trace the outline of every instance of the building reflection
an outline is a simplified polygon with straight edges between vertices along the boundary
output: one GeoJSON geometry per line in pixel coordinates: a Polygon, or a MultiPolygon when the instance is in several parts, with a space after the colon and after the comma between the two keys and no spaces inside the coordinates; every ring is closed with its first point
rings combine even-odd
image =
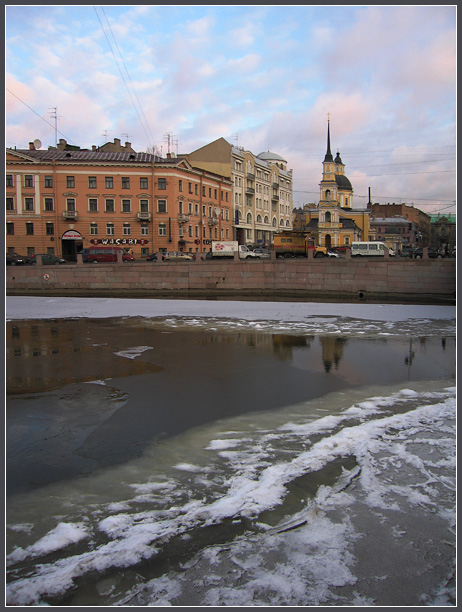
{"type": "Polygon", "coordinates": [[[6,392],[10,394],[43,392],[59,388],[67,384],[115,377],[135,375],[162,369],[158,366],[140,360],[119,358],[114,360],[113,350],[103,343],[95,346],[88,338],[88,321],[83,318],[73,320],[8,322],[6,326],[6,392]]]}
{"type": "Polygon", "coordinates": [[[322,347],[322,359],[325,372],[329,373],[334,365],[337,370],[343,355],[344,347],[347,342],[347,339],[339,337],[325,336],[320,339],[322,347]]]}

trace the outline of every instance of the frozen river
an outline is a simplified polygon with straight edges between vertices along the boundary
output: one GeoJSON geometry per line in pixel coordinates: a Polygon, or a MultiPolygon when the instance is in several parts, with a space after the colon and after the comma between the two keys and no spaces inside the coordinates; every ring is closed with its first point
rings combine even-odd
{"type": "Polygon", "coordinates": [[[105,605],[161,606],[455,605],[455,307],[431,306],[258,302],[7,297],[7,604],[16,605],[98,606],[105,605]]]}

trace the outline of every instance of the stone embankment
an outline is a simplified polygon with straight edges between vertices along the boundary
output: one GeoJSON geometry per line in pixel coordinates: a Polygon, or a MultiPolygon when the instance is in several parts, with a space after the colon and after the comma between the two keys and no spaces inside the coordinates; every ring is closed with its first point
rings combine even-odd
{"type": "Polygon", "coordinates": [[[285,298],[313,300],[358,300],[401,301],[415,303],[439,303],[454,304],[456,297],[456,259],[427,259],[416,260],[388,257],[378,260],[345,257],[341,259],[322,259],[214,260],[201,260],[181,263],[167,262],[135,262],[107,264],[85,264],[80,261],[76,264],[20,266],[6,268],[6,295],[54,296],[184,298],[285,298]]]}

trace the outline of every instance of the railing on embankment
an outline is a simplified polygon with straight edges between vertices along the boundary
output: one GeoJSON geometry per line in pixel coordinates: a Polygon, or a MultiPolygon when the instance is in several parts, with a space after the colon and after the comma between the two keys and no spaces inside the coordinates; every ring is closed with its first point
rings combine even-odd
{"type": "Polygon", "coordinates": [[[345,259],[312,259],[224,261],[207,260],[181,263],[167,262],[137,262],[106,264],[65,264],[57,266],[29,265],[6,268],[6,295],[26,295],[138,297],[164,298],[169,297],[197,298],[204,297],[239,297],[290,298],[340,300],[375,300],[435,303],[456,303],[456,259],[416,260],[400,258],[388,258],[381,260],[343,258],[345,259]]]}

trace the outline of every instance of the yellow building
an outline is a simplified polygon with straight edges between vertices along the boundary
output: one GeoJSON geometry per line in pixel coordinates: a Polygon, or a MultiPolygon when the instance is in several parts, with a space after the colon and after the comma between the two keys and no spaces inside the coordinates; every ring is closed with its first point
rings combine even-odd
{"type": "Polygon", "coordinates": [[[369,240],[371,235],[370,226],[370,211],[366,209],[353,209],[353,188],[345,173],[345,167],[338,151],[334,160],[331,152],[330,143],[330,121],[328,121],[327,144],[327,151],[323,163],[323,174],[320,186],[320,199],[318,204],[309,204],[300,209],[294,210],[294,230],[305,231],[319,246],[332,247],[349,245],[354,241],[369,240]]]}

